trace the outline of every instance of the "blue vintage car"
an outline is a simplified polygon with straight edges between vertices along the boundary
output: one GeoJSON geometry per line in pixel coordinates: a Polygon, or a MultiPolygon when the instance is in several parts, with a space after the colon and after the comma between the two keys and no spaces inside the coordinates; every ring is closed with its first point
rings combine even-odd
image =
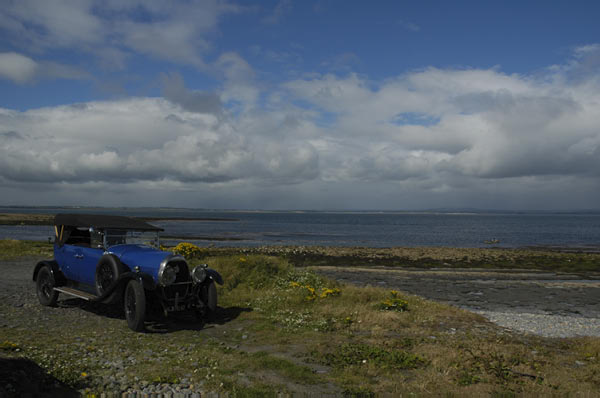
{"type": "Polygon", "coordinates": [[[33,275],[40,303],[45,306],[55,306],[60,293],[90,301],[112,304],[123,303],[127,324],[133,331],[144,331],[146,315],[150,310],[158,310],[166,315],[176,311],[194,310],[201,318],[216,310],[217,294],[215,283],[223,284],[222,278],[218,272],[203,265],[190,269],[184,257],[160,249],[159,232],[163,230],[138,219],[120,216],[77,214],[56,214],[55,223],[54,260],[41,261],[35,267],[33,275]]]}

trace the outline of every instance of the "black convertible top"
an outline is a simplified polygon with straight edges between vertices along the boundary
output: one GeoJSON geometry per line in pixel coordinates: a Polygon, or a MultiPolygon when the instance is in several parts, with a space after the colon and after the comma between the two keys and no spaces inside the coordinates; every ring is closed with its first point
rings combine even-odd
{"type": "Polygon", "coordinates": [[[63,226],[88,227],[94,227],[100,229],[120,229],[144,231],[163,231],[164,229],[156,227],[138,219],[124,216],[106,215],[80,214],[56,214],[54,221],[55,226],[65,225],[63,226]]]}

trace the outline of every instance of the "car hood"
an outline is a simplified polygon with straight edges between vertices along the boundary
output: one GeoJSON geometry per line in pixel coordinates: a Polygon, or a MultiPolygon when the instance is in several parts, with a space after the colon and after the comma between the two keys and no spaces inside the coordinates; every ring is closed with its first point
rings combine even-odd
{"type": "Polygon", "coordinates": [[[124,244],[110,247],[108,251],[118,257],[120,261],[133,271],[136,266],[139,266],[141,271],[151,275],[156,279],[161,262],[167,257],[174,253],[158,250],[148,246],[124,244]]]}

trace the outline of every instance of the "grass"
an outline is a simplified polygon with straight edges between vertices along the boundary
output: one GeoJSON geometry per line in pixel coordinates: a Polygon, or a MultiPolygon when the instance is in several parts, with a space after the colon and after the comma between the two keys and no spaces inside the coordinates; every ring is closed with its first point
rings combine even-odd
{"type": "Polygon", "coordinates": [[[31,241],[25,241],[10,239],[0,239],[0,260],[8,260],[26,256],[35,256],[51,258],[53,255],[53,245],[45,242],[31,241]]]}
{"type": "MultiPolygon", "coordinates": [[[[536,270],[579,273],[600,272],[600,253],[570,252],[565,252],[557,250],[529,249],[472,248],[428,247],[400,248],[312,247],[260,247],[241,249],[249,254],[263,254],[286,258],[291,264],[298,266],[381,266],[427,268],[466,268],[536,270]]],[[[211,255],[226,254],[238,249],[210,249],[211,255]]]]}
{"type": "Polygon", "coordinates": [[[0,225],[53,225],[54,215],[44,214],[34,214],[4,213],[0,213],[0,225]]]}
{"type": "MultiPolygon", "coordinates": [[[[307,269],[294,267],[286,256],[238,253],[214,256],[213,252],[191,261],[192,265],[206,262],[224,276],[225,284],[218,287],[219,303],[223,313],[232,314],[199,330],[192,327],[175,328],[166,333],[134,333],[128,330],[123,319],[67,308],[16,308],[0,302],[0,309],[6,325],[0,328],[2,334],[1,355],[28,357],[60,380],[76,387],[96,386],[94,381],[118,373],[128,382],[175,383],[185,379],[208,390],[230,392],[235,396],[275,396],[278,391],[302,393],[333,393],[360,396],[405,394],[455,396],[594,396],[600,389],[600,338],[552,339],[510,333],[496,327],[478,315],[400,292],[380,288],[343,285],[319,276],[307,269]],[[76,317],[78,322],[65,322],[66,315],[76,317]],[[23,316],[36,320],[23,323],[23,316]]],[[[17,253],[33,254],[43,246],[3,241],[0,245],[0,258],[9,258],[17,253]]]]}

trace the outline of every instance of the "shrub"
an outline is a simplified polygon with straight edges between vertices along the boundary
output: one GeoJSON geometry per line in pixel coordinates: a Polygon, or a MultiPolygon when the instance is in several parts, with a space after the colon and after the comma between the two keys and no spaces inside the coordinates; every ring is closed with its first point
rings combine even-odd
{"type": "Polygon", "coordinates": [[[173,253],[179,254],[183,256],[187,259],[199,258],[203,256],[206,252],[206,250],[188,242],[182,242],[175,246],[172,250],[173,253]]]}
{"type": "Polygon", "coordinates": [[[290,287],[295,288],[305,289],[307,292],[307,296],[304,298],[308,301],[312,301],[318,298],[324,299],[328,297],[332,297],[339,296],[341,292],[339,288],[323,288],[319,294],[314,287],[308,285],[304,285],[296,281],[292,281],[288,283],[290,287]]]}
{"type": "Polygon", "coordinates": [[[408,310],[408,302],[400,298],[398,292],[392,290],[390,293],[390,297],[376,305],[376,308],[383,311],[395,311],[402,312],[408,310]]]}
{"type": "Polygon", "coordinates": [[[214,268],[223,275],[225,282],[224,288],[229,291],[234,289],[239,286],[244,285],[254,289],[263,289],[273,287],[281,278],[281,277],[289,272],[291,267],[288,262],[280,258],[257,255],[251,255],[249,256],[234,256],[214,258],[207,261],[212,268],[214,268]]]}

